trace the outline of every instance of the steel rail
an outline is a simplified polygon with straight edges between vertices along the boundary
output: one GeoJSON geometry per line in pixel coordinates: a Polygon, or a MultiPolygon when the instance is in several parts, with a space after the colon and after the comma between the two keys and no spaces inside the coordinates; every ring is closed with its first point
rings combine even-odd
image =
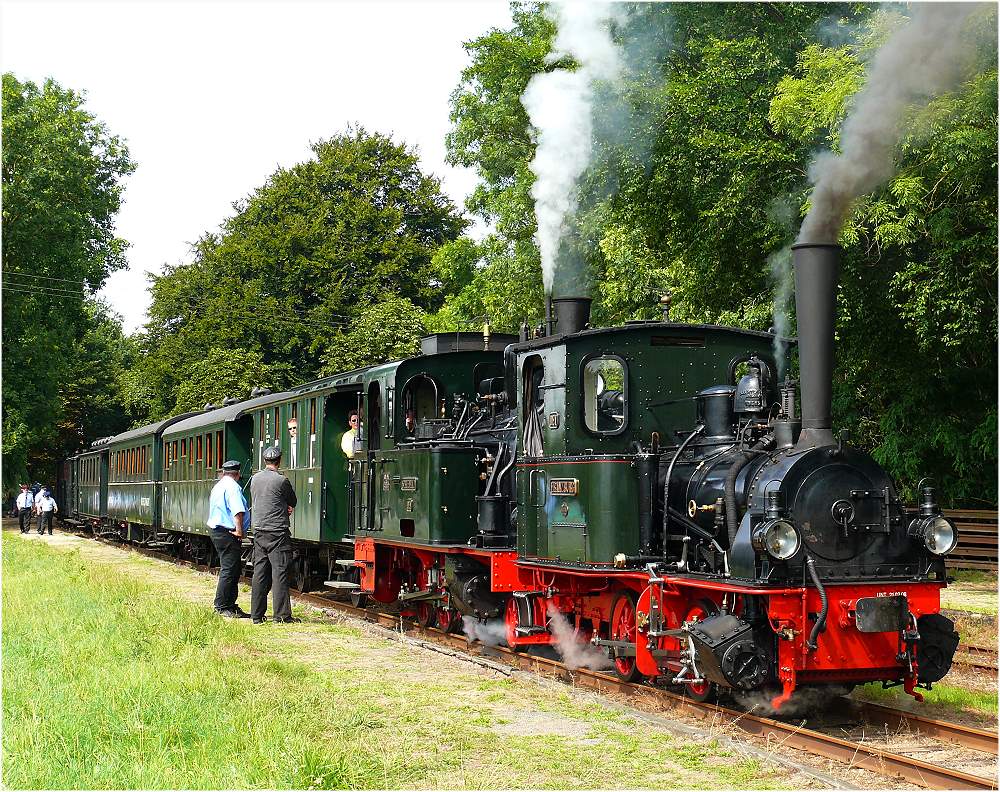
{"type": "MultiPolygon", "coordinates": [[[[796,725],[714,704],[697,702],[681,694],[643,684],[623,682],[614,676],[581,668],[572,670],[558,661],[517,652],[498,646],[490,649],[521,670],[545,673],[602,692],[618,692],[633,698],[652,699],[700,719],[735,727],[778,747],[794,748],[843,763],[850,768],[861,768],[885,777],[895,777],[928,789],[997,789],[997,779],[977,776],[857,742],[849,741],[796,725]]],[[[467,638],[420,626],[399,614],[378,613],[314,594],[292,590],[293,598],[321,609],[330,609],[390,628],[415,634],[468,651],[471,645],[467,638]]],[[[183,560],[155,550],[99,538],[105,544],[134,550],[140,553],[214,574],[216,570],[206,565],[183,560]]],[[[964,727],[915,716],[915,720],[905,720],[915,728],[939,729],[941,735],[927,735],[953,742],[964,727]]],[[[976,749],[996,755],[997,733],[984,731],[975,739],[984,747],[976,749]]],[[[879,708],[885,711],[887,722],[901,723],[899,718],[908,714],[871,704],[873,718],[879,708]]]]}
{"type": "Polygon", "coordinates": [[[930,737],[996,756],[998,752],[998,734],[995,732],[940,720],[870,702],[847,699],[841,699],[843,708],[847,713],[859,715],[869,723],[886,727],[893,730],[903,729],[917,732],[930,737]]]}
{"type": "Polygon", "coordinates": [[[996,675],[998,671],[998,666],[994,664],[971,661],[967,661],[962,659],[953,659],[952,665],[978,672],[984,672],[996,675]]]}

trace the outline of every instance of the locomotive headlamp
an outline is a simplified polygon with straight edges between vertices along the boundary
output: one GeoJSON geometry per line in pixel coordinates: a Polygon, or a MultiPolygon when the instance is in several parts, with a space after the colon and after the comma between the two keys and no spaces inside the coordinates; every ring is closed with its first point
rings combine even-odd
{"type": "Polygon", "coordinates": [[[801,540],[798,532],[790,522],[782,519],[765,521],[753,532],[752,543],[756,550],[765,552],[773,558],[782,561],[790,559],[799,549],[801,540]]]}
{"type": "Polygon", "coordinates": [[[940,556],[946,555],[954,550],[958,540],[957,531],[953,523],[939,514],[914,520],[911,524],[909,531],[910,535],[921,539],[930,553],[940,556]]]}
{"type": "Polygon", "coordinates": [[[911,522],[908,531],[909,535],[922,541],[930,553],[940,556],[946,555],[954,550],[958,540],[957,530],[952,522],[941,515],[940,510],[935,501],[934,489],[931,485],[932,479],[926,478],[920,481],[917,488],[920,493],[919,516],[911,522]]]}

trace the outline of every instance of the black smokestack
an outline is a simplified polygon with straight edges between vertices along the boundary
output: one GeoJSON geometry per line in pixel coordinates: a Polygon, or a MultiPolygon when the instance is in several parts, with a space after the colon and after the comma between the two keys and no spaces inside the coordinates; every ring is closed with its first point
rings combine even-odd
{"type": "Polygon", "coordinates": [[[797,447],[804,448],[834,444],[831,413],[835,307],[841,248],[833,244],[800,243],[793,246],[796,309],[800,374],[802,429],[797,447]]]}
{"type": "Polygon", "coordinates": [[[558,334],[578,332],[586,327],[589,321],[592,299],[588,297],[552,297],[551,302],[551,309],[553,321],[553,332],[558,334]]]}

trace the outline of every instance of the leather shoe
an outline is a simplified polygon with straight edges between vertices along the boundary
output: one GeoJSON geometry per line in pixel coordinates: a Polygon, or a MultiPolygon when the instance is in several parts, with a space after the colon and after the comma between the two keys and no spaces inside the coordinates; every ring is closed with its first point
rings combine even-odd
{"type": "Polygon", "coordinates": [[[231,618],[233,619],[240,618],[236,611],[233,609],[224,609],[215,611],[221,616],[225,618],[231,618]]]}
{"type": "Polygon", "coordinates": [[[250,614],[244,611],[236,604],[232,609],[235,614],[237,618],[243,619],[247,618],[251,618],[250,614]]]}
{"type": "Polygon", "coordinates": [[[275,623],[301,623],[301,619],[294,617],[288,617],[286,618],[278,618],[274,619],[275,623]]]}
{"type": "Polygon", "coordinates": [[[252,619],[252,623],[256,625],[265,623],[268,619],[266,617],[262,617],[258,619],[252,619]]]}

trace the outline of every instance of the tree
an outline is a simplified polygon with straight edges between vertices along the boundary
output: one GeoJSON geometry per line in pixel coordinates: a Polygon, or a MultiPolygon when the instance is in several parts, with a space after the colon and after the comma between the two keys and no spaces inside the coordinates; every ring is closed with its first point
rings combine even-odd
{"type": "MultiPolygon", "coordinates": [[[[841,425],[855,426],[858,439],[905,484],[932,474],[949,502],[995,505],[997,494],[997,303],[996,280],[997,244],[997,75],[996,8],[974,17],[969,27],[969,50],[973,55],[962,88],[937,98],[926,109],[912,113],[896,156],[897,173],[885,187],[858,201],[841,237],[846,250],[839,306],[837,379],[835,383],[835,413],[841,425]]],[[[903,20],[899,14],[874,14],[856,44],[834,48],[813,45],[802,51],[796,71],[781,82],[769,112],[776,128],[800,142],[804,152],[838,144],[838,128],[864,78],[862,57],[903,20]]]]}
{"type": "Polygon", "coordinates": [[[187,370],[187,376],[178,388],[173,409],[174,414],[203,410],[206,404],[222,405],[226,398],[244,400],[249,398],[254,388],[266,388],[273,391],[279,389],[279,383],[289,376],[282,365],[265,365],[261,353],[235,349],[215,348],[205,358],[191,363],[187,370]]]}
{"type": "Polygon", "coordinates": [[[108,423],[73,423],[74,382],[82,359],[88,365],[104,366],[109,348],[96,340],[115,321],[88,300],[110,273],[124,266],[126,243],[114,234],[114,218],[121,205],[122,179],[135,169],[124,143],[83,107],[85,97],[48,79],[41,87],[6,73],[2,81],[3,140],[2,153],[4,415],[3,420],[4,491],[15,490],[18,478],[43,478],[51,482],[58,454],[95,438],[92,432],[106,430],[108,423]]]}
{"type": "Polygon", "coordinates": [[[334,374],[370,365],[412,356],[419,352],[421,336],[427,334],[426,314],[408,299],[394,295],[390,295],[365,310],[330,350],[325,361],[324,374],[334,374]]]}
{"type": "MultiPolygon", "coordinates": [[[[806,170],[815,151],[836,143],[837,129],[863,77],[865,59],[900,17],[862,4],[631,4],[614,34],[629,57],[623,80],[599,87],[592,163],[579,183],[577,229],[596,280],[594,320],[602,325],[657,316],[656,296],[671,291],[673,318],[766,329],[776,320],[774,288],[785,276],[770,265],[791,242],[809,192],[806,170]]],[[[911,132],[898,148],[899,174],[890,184],[861,201],[844,235],[846,257],[841,287],[835,417],[907,487],[927,472],[936,476],[946,502],[996,500],[996,38],[995,27],[981,17],[969,28],[971,48],[980,53],[962,90],[940,99],[911,122],[911,132]]],[[[478,248],[472,281],[448,301],[435,320],[452,327],[486,313],[507,329],[541,309],[530,190],[533,149],[520,97],[532,74],[555,66],[545,62],[553,30],[537,5],[516,5],[511,30],[493,30],[467,45],[472,60],[452,98],[452,131],[447,141],[453,162],[478,169],[481,182],[466,206],[495,229],[478,248]]]]}
{"type": "Polygon", "coordinates": [[[186,384],[194,375],[193,367],[217,349],[241,350],[254,356],[279,388],[317,377],[356,317],[391,295],[404,295],[422,310],[437,310],[444,300],[434,255],[440,246],[459,237],[466,224],[437,181],[421,172],[416,154],[385,136],[352,129],[312,145],[313,158],[278,172],[237,206],[218,234],[207,234],[194,246],[192,262],[167,268],[163,275],[153,279],[150,318],[141,342],[146,357],[127,381],[133,394],[146,387],[152,400],[149,417],[163,417],[189,403],[186,384]]]}

